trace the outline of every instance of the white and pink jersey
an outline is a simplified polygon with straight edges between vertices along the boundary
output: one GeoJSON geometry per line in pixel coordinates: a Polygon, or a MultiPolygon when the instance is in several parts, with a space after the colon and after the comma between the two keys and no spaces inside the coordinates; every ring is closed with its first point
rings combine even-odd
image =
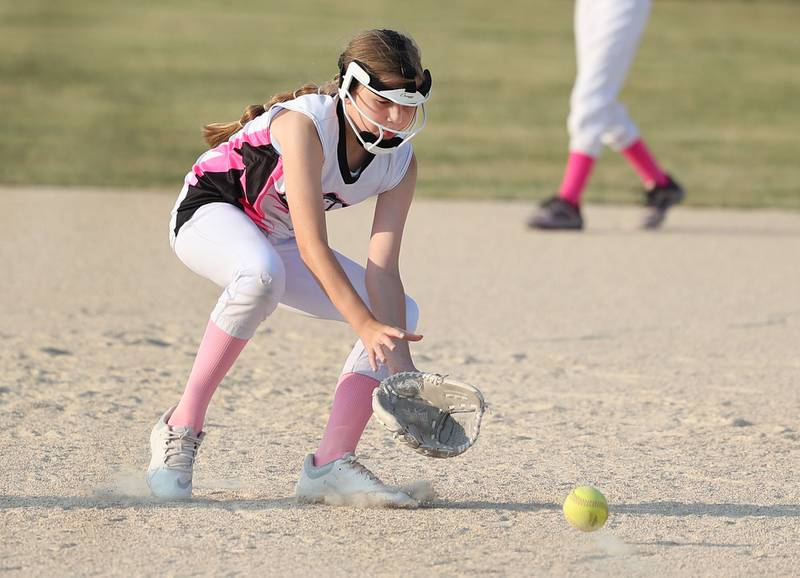
{"type": "Polygon", "coordinates": [[[277,113],[284,109],[303,113],[313,121],[321,141],[324,158],[321,179],[325,210],[332,210],[352,205],[393,188],[403,179],[411,160],[413,151],[409,144],[388,155],[370,155],[359,173],[352,175],[347,164],[344,134],[348,129],[338,97],[310,94],[275,105],[262,115],[249,122],[227,141],[201,155],[185,178],[185,184],[172,212],[171,232],[174,237],[200,206],[214,202],[225,202],[239,207],[269,236],[276,239],[295,237],[285,193],[282,160],[278,144],[270,138],[270,123],[277,113]]]}

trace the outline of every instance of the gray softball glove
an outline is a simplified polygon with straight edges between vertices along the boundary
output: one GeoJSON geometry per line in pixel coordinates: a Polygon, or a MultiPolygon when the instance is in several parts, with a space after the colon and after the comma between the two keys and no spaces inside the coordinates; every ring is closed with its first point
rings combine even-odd
{"type": "Polygon", "coordinates": [[[422,372],[402,372],[383,380],[373,393],[372,405],[376,418],[401,441],[420,453],[429,457],[446,458],[457,456],[471,447],[478,437],[481,421],[485,408],[485,403],[481,392],[473,386],[453,380],[444,375],[422,372]]]}

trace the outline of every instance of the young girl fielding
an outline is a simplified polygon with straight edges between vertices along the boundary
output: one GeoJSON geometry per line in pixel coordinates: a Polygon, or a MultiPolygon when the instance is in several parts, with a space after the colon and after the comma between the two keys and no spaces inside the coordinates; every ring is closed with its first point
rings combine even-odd
{"type": "Polygon", "coordinates": [[[409,141],[424,127],[431,86],[430,73],[422,68],[418,48],[411,38],[390,30],[369,30],[352,39],[338,61],[339,73],[334,80],[320,87],[308,85],[296,91],[275,95],[265,106],[249,106],[239,122],[208,125],[203,133],[212,148],[200,156],[190,171],[172,213],[169,241],[184,265],[224,289],[213,310],[183,394],[177,406],[165,411],[150,435],[152,458],[146,478],[154,496],[173,499],[191,497],[193,464],[204,435],[204,416],[215,390],[261,322],[281,305],[315,317],[349,322],[359,338],[346,361],[336,387],[330,417],[317,451],[305,458],[296,490],[298,500],[356,504],[365,498],[388,506],[413,507],[417,501],[401,490],[387,486],[356,460],[354,451],[372,412],[371,393],[383,377],[402,371],[415,371],[407,342],[422,339],[413,333],[419,316],[416,305],[404,292],[398,267],[401,238],[416,182],[416,161],[409,141]],[[366,268],[333,251],[327,243],[325,211],[347,207],[377,195],[366,268]]]}

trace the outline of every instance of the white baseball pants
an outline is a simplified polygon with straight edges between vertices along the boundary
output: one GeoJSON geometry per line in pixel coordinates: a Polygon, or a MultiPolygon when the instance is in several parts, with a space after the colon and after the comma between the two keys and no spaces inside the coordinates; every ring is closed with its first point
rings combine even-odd
{"type": "Polygon", "coordinates": [[[618,99],[649,16],[651,5],[651,0],[576,0],[574,27],[577,63],[577,75],[571,95],[568,125],[570,140],[570,150],[597,157],[605,144],[618,151],[628,147],[639,137],[639,130],[618,99]]]}
{"type": "MultiPolygon", "coordinates": [[[[182,262],[191,270],[224,289],[211,315],[211,320],[226,333],[241,339],[250,339],[261,322],[275,310],[278,305],[312,317],[341,321],[345,321],[302,261],[295,239],[288,239],[271,242],[240,208],[226,203],[210,203],[199,208],[189,221],[181,227],[177,237],[172,237],[173,249],[182,262]]],[[[388,376],[387,366],[380,364],[378,373],[372,370],[365,349],[359,339],[355,345],[346,362],[342,373],[359,373],[381,380],[388,376]]],[[[334,251],[336,257],[354,288],[368,307],[369,301],[365,283],[365,267],[334,251]]],[[[418,309],[416,303],[406,295],[406,319],[408,331],[414,331],[418,320],[418,309]]]]}

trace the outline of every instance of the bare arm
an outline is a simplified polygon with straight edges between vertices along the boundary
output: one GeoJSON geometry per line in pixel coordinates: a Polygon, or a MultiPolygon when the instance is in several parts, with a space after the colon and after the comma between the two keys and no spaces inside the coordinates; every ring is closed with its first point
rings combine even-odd
{"type": "Polygon", "coordinates": [[[391,350],[395,347],[393,339],[412,339],[416,337],[397,328],[379,323],[358,295],[329,247],[321,187],[321,171],[323,163],[322,147],[312,121],[300,113],[288,111],[275,118],[270,129],[281,144],[287,200],[301,257],[322,288],[345,319],[359,335],[367,350],[373,370],[377,368],[375,360],[385,361],[384,348],[391,350]]]}
{"type": "MultiPolygon", "coordinates": [[[[379,320],[389,325],[406,329],[406,311],[405,292],[399,271],[399,261],[401,242],[407,216],[415,190],[417,174],[416,158],[412,157],[411,163],[402,181],[393,189],[379,195],[376,205],[369,248],[369,254],[366,272],[366,285],[373,313],[379,320]]],[[[387,361],[391,374],[403,371],[416,371],[410,353],[407,341],[398,341],[395,349],[387,351],[387,361]]]]}

